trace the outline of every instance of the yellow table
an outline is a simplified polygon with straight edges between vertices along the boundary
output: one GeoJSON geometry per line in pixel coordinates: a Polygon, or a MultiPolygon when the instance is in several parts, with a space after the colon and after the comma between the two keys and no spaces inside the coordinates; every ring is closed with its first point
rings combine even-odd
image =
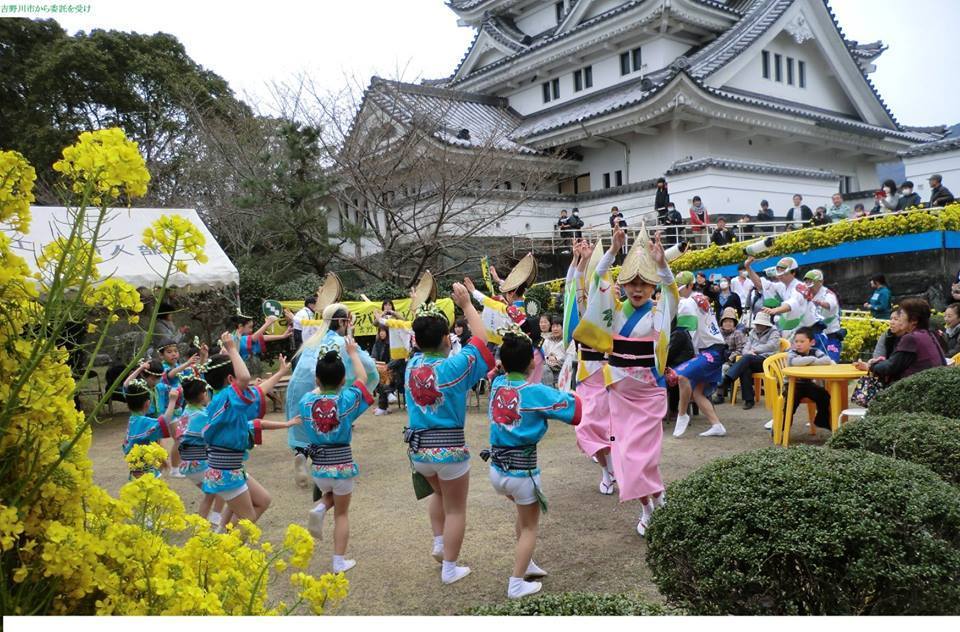
{"type": "Polygon", "coordinates": [[[789,441],[787,436],[786,429],[791,427],[794,404],[796,380],[801,379],[821,380],[830,395],[830,410],[831,429],[835,432],[838,426],[840,413],[848,404],[849,399],[848,392],[849,381],[865,376],[868,372],[859,370],[853,364],[833,364],[808,366],[784,367],[782,373],[788,380],[787,398],[783,429],[781,433],[781,441],[783,445],[788,445],[789,441]]]}

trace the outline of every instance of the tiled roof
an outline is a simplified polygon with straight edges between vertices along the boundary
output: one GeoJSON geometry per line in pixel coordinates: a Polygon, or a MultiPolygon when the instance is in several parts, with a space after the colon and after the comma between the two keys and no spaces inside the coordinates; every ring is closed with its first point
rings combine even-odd
{"type": "Polygon", "coordinates": [[[422,121],[428,121],[435,137],[442,142],[466,148],[487,146],[490,142],[498,149],[536,155],[536,150],[513,141],[508,137],[520,122],[520,116],[508,106],[506,99],[446,89],[385,80],[375,77],[364,98],[369,98],[398,122],[409,125],[423,125],[422,121]],[[468,130],[469,138],[459,137],[460,130],[468,130]]]}
{"type": "Polygon", "coordinates": [[[924,155],[960,150],[960,137],[949,137],[941,140],[916,145],[899,153],[900,157],[914,157],[924,155]]]}
{"type": "Polygon", "coordinates": [[[783,176],[787,176],[833,180],[837,179],[837,173],[833,171],[755,162],[736,159],[714,158],[704,158],[675,162],[664,174],[668,176],[697,171],[709,168],[783,176]]]}

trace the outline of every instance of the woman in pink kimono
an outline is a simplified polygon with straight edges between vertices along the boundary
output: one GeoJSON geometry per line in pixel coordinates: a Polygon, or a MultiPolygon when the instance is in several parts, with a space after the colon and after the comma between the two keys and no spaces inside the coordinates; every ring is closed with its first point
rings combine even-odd
{"type": "Polygon", "coordinates": [[[654,243],[648,241],[645,228],[641,228],[634,244],[623,263],[617,281],[626,293],[627,301],[620,302],[607,275],[616,255],[624,246],[627,237],[622,229],[615,230],[612,244],[597,266],[598,283],[590,289],[585,314],[573,334],[576,340],[608,356],[607,379],[611,459],[621,502],[640,499],[642,510],[637,526],[638,533],[644,536],[655,507],[662,504],[664,488],[659,469],[662,435],[662,421],[667,411],[667,398],[663,375],[669,343],[670,324],[679,299],[677,288],[658,235],[654,243]],[[658,285],[662,288],[660,301],[656,305],[652,299],[658,285]]]}

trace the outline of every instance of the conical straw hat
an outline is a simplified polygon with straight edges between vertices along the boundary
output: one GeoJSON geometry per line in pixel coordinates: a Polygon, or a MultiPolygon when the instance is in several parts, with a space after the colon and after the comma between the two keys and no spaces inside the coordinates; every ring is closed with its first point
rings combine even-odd
{"type": "Polygon", "coordinates": [[[532,253],[528,253],[511,271],[501,284],[500,288],[501,292],[509,292],[515,290],[522,285],[529,286],[534,282],[537,276],[537,263],[532,253]]]}
{"type": "Polygon", "coordinates": [[[430,271],[425,271],[422,275],[413,293],[409,311],[413,317],[416,313],[418,308],[426,302],[435,302],[437,295],[437,287],[435,279],[430,271]]]}
{"type": "Polygon", "coordinates": [[[343,285],[337,274],[330,272],[326,276],[323,284],[319,289],[317,293],[317,303],[315,307],[315,312],[322,312],[326,306],[339,302],[343,292],[343,285]]]}
{"type": "Polygon", "coordinates": [[[644,221],[642,223],[634,242],[621,267],[617,282],[621,285],[628,283],[639,277],[643,281],[656,285],[660,283],[657,267],[649,252],[648,245],[649,241],[644,221]]]}
{"type": "Polygon", "coordinates": [[[586,279],[588,284],[593,279],[595,272],[604,253],[602,238],[597,240],[597,242],[587,265],[586,272],[586,279]]]}

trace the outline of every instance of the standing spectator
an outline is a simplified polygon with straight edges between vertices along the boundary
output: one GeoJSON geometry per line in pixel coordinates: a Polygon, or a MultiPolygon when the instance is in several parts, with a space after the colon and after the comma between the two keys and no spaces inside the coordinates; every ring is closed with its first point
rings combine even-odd
{"type": "MultiPolygon", "coordinates": [[[[767,200],[762,200],[760,204],[760,209],[757,214],[757,222],[762,225],[764,223],[771,222],[775,219],[773,211],[769,208],[769,204],[767,200]]],[[[768,227],[765,228],[761,226],[760,229],[763,232],[772,232],[772,228],[768,227]]]]}
{"type": "Polygon", "coordinates": [[[711,242],[715,245],[720,246],[724,246],[737,241],[736,236],[733,231],[727,228],[726,221],[723,217],[717,220],[717,225],[711,236],[711,242]]]}
{"type": "Polygon", "coordinates": [[[934,174],[928,179],[931,189],[931,196],[927,207],[941,207],[954,202],[954,197],[948,189],[942,185],[942,176],[939,174],[934,174]]]}
{"type": "Polygon", "coordinates": [[[849,206],[843,202],[842,194],[838,193],[832,194],[832,206],[827,209],[826,212],[827,217],[829,217],[831,221],[837,221],[847,219],[849,218],[851,211],[849,206]]]}
{"type": "Polygon", "coordinates": [[[909,208],[919,207],[922,206],[922,200],[919,194],[913,191],[914,185],[911,181],[907,180],[901,184],[900,195],[895,211],[903,211],[909,208]]]}
{"type": "MultiPolygon", "coordinates": [[[[787,211],[786,220],[792,222],[799,221],[800,224],[805,225],[813,219],[813,213],[809,207],[802,203],[802,195],[798,194],[794,194],[792,200],[794,205],[787,211]]],[[[798,224],[791,224],[791,228],[795,228],[798,224]]]]}
{"type": "Polygon", "coordinates": [[[669,202],[667,207],[666,224],[673,227],[667,230],[668,242],[671,245],[675,245],[681,241],[680,230],[677,226],[681,226],[683,223],[683,218],[679,211],[676,208],[674,203],[669,202]]]}
{"type": "Polygon", "coordinates": [[[303,331],[303,320],[316,320],[316,313],[314,310],[317,300],[316,294],[308,297],[304,300],[304,307],[297,311],[293,318],[293,338],[294,350],[299,350],[304,340],[303,331]]]}
{"type": "Polygon", "coordinates": [[[868,213],[867,213],[863,204],[861,203],[854,204],[853,219],[862,219],[868,217],[868,213]]]}
{"type": "Polygon", "coordinates": [[[866,370],[889,384],[926,369],[942,366],[946,363],[941,348],[934,335],[929,329],[930,307],[926,300],[917,298],[911,298],[903,300],[891,319],[891,328],[899,337],[893,353],[889,358],[872,358],[869,363],[859,362],[854,364],[861,370],[866,370]]]}
{"type": "Polygon", "coordinates": [[[945,327],[942,338],[945,355],[949,358],[960,352],[960,303],[951,303],[944,311],[944,319],[945,327]]]}
{"type": "Polygon", "coordinates": [[[751,220],[749,215],[743,213],[737,222],[738,226],[738,232],[741,239],[750,238],[752,231],[750,223],[751,220]]]}
{"type": "MultiPolygon", "coordinates": [[[[385,367],[391,362],[390,352],[389,329],[382,325],[378,327],[376,339],[372,347],[370,354],[378,367],[385,367]]],[[[390,383],[385,383],[381,380],[377,387],[376,392],[378,396],[378,405],[374,412],[375,416],[380,416],[390,414],[389,407],[390,396],[393,392],[390,383]]]]}
{"type": "Polygon", "coordinates": [[[875,193],[875,204],[870,213],[872,215],[879,214],[885,212],[892,212],[896,210],[899,200],[896,184],[892,179],[888,179],[883,182],[880,190],[875,193]]]}
{"type": "Polygon", "coordinates": [[[670,203],[670,199],[666,179],[660,176],[656,183],[656,191],[654,204],[657,215],[659,224],[663,225],[667,224],[667,214],[670,203]]]}
{"type": "Polygon", "coordinates": [[[559,231],[561,239],[565,239],[569,237],[568,232],[570,228],[569,223],[568,213],[566,209],[562,209],[558,220],[555,226],[558,231],[559,231]]]}
{"type": "Polygon", "coordinates": [[[869,309],[873,317],[879,319],[889,319],[891,314],[891,292],[883,274],[876,274],[870,280],[870,286],[874,291],[869,300],[862,306],[866,309],[869,309]]]}
{"type": "Polygon", "coordinates": [[[568,220],[568,226],[572,231],[574,240],[578,240],[582,238],[582,234],[581,229],[583,228],[584,224],[583,220],[579,217],[579,209],[575,207],[571,210],[571,215],[568,220]]]}
{"type": "Polygon", "coordinates": [[[753,284],[748,277],[749,276],[743,263],[738,265],[738,272],[737,276],[730,279],[730,290],[739,296],[742,309],[749,305],[749,297],[753,284]]]}
{"type": "Polygon", "coordinates": [[[832,221],[830,217],[827,214],[826,208],[822,206],[816,208],[812,221],[813,226],[822,226],[831,223],[832,221]]]}
{"type": "Polygon", "coordinates": [[[731,290],[730,281],[724,278],[722,278],[717,285],[718,291],[713,300],[715,314],[726,314],[728,309],[733,309],[736,313],[738,323],[741,315],[742,315],[743,305],[739,295],[731,290]]]}
{"type": "Polygon", "coordinates": [[[707,227],[710,221],[708,212],[699,195],[692,198],[692,205],[689,210],[692,229],[695,235],[704,235],[704,242],[708,242],[707,235],[707,227]]]}
{"type": "Polygon", "coordinates": [[[620,227],[625,228],[627,225],[623,215],[617,206],[613,206],[611,209],[611,213],[609,219],[611,229],[614,229],[619,226],[620,227]]]}

